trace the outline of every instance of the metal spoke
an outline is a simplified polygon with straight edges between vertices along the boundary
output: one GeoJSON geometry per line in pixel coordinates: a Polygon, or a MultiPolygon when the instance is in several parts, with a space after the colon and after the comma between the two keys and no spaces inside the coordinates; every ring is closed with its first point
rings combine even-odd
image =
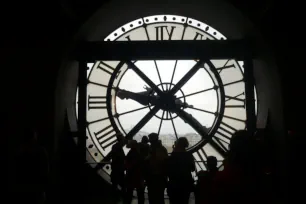
{"type": "Polygon", "coordinates": [[[118,113],[117,117],[118,116],[119,117],[120,116],[134,112],[148,108],[150,106],[146,106],[141,108],[130,110],[132,111],[127,111],[122,113],[118,113]]]}
{"type": "MultiPolygon", "coordinates": [[[[113,117],[117,117],[127,114],[138,111],[144,109],[148,108],[150,106],[146,106],[146,107],[139,108],[137,109],[133,109],[133,110],[121,113],[117,114],[119,113],[113,115],[113,117]]],[[[105,118],[98,119],[90,122],[88,122],[88,125],[99,122],[104,120],[109,119],[109,117],[105,117],[105,118]]]]}
{"type": "Polygon", "coordinates": [[[132,69],[133,69],[134,72],[148,84],[157,94],[162,95],[163,93],[147,76],[135,65],[131,62],[130,61],[126,61],[127,65],[132,69]]]}
{"type": "Polygon", "coordinates": [[[169,91],[170,95],[175,95],[177,91],[179,91],[190,79],[200,68],[200,67],[204,62],[205,61],[201,60],[195,64],[191,69],[177,84],[169,91]]]}
{"type": "MultiPolygon", "coordinates": [[[[169,90],[171,87],[171,85],[173,82],[174,77],[177,65],[178,60],[176,60],[175,63],[172,75],[169,90]]],[[[182,33],[181,40],[183,40],[185,32],[187,26],[184,26],[183,32],[182,33]]]]}
{"type": "Polygon", "coordinates": [[[176,60],[175,63],[172,75],[170,85],[171,88],[171,85],[173,82],[174,77],[177,65],[178,60],[176,60]]]}
{"type": "Polygon", "coordinates": [[[88,125],[99,122],[104,120],[109,119],[109,117],[105,117],[105,118],[98,119],[90,122],[87,122],[87,126],[88,125]]]}
{"type": "Polygon", "coordinates": [[[163,92],[164,91],[165,91],[163,86],[160,74],[156,61],[155,59],[154,62],[158,75],[163,92]]]}
{"type": "Polygon", "coordinates": [[[161,118],[161,120],[158,131],[158,136],[160,133],[161,128],[163,121],[163,117],[165,112],[164,110],[161,118]]]}
{"type": "Polygon", "coordinates": [[[214,115],[216,114],[213,112],[202,109],[192,107],[188,107],[188,108],[200,111],[211,114],[215,114],[214,115]]]}
{"type": "Polygon", "coordinates": [[[131,139],[143,126],[145,126],[148,121],[158,112],[160,108],[159,106],[155,106],[154,108],[150,110],[150,112],[145,115],[132,129],[126,136],[127,139],[131,139]]]}
{"type": "Polygon", "coordinates": [[[177,133],[173,120],[172,114],[170,113],[169,112],[170,116],[170,117],[175,134],[176,138],[177,140],[178,138],[177,133]]]}
{"type": "Polygon", "coordinates": [[[187,94],[183,96],[178,97],[177,99],[178,99],[190,96],[198,94],[203,93],[207,91],[210,91],[215,89],[215,87],[211,87],[213,88],[210,88],[200,91],[189,94],[187,94]]]}

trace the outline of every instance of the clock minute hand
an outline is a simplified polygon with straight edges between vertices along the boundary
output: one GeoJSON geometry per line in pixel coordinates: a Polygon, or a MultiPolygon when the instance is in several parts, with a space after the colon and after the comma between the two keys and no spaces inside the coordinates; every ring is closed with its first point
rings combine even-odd
{"type": "Polygon", "coordinates": [[[135,93],[135,92],[128,91],[123,89],[119,89],[117,92],[117,96],[121,99],[131,99],[141,104],[146,106],[150,104],[152,105],[156,105],[158,103],[158,99],[157,96],[151,96],[149,95],[151,91],[152,90],[149,90],[142,92],[135,93]]]}

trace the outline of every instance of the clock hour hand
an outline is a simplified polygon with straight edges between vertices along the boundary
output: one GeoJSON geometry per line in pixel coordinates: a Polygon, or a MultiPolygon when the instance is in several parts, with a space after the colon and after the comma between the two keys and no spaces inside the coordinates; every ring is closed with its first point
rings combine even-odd
{"type": "Polygon", "coordinates": [[[208,137],[209,128],[208,128],[204,126],[196,119],[190,114],[179,108],[176,108],[176,109],[175,113],[183,120],[187,123],[203,137],[209,138],[208,137]]]}
{"type": "Polygon", "coordinates": [[[146,91],[140,92],[133,92],[122,89],[118,89],[117,94],[117,96],[121,99],[131,99],[145,106],[150,105],[148,104],[155,105],[158,103],[158,99],[157,96],[150,96],[151,92],[152,94],[152,89],[145,87],[146,91]]]}
{"type": "Polygon", "coordinates": [[[177,99],[176,98],[175,103],[178,107],[189,108],[187,107],[192,108],[193,108],[193,105],[189,105],[188,103],[184,102],[183,103],[181,99],[177,99]]]}

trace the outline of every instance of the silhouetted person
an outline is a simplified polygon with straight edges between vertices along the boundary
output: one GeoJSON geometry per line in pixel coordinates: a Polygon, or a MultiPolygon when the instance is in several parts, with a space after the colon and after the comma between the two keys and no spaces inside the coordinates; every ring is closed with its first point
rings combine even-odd
{"type": "Polygon", "coordinates": [[[152,132],[149,136],[149,140],[151,144],[150,149],[149,155],[147,161],[147,181],[148,189],[149,203],[152,204],[163,204],[164,202],[164,191],[167,183],[166,172],[166,162],[168,155],[167,149],[163,146],[160,140],[158,140],[158,134],[152,132]]]}
{"type": "Polygon", "coordinates": [[[224,162],[224,170],[217,173],[216,179],[214,184],[213,193],[215,197],[215,203],[234,203],[238,204],[243,203],[254,203],[256,196],[257,196],[254,190],[254,182],[252,172],[252,164],[251,153],[252,149],[250,141],[250,136],[247,131],[243,130],[239,130],[232,136],[229,147],[230,150],[228,156],[224,162]]]}
{"type": "Polygon", "coordinates": [[[37,137],[37,133],[33,130],[27,129],[23,136],[23,143],[16,160],[17,166],[16,173],[18,186],[20,195],[15,195],[24,203],[43,203],[45,199],[45,194],[48,178],[48,163],[47,152],[42,146],[38,144],[37,137]]]}
{"type": "Polygon", "coordinates": [[[139,144],[139,149],[142,161],[141,159],[141,162],[142,172],[144,176],[145,180],[147,180],[148,172],[146,164],[146,160],[149,155],[150,147],[149,142],[149,138],[147,136],[143,136],[140,143],[139,144]]]}
{"type": "Polygon", "coordinates": [[[144,204],[144,178],[142,164],[143,166],[143,159],[140,153],[139,149],[139,145],[136,140],[130,140],[127,146],[130,150],[127,155],[126,158],[126,178],[127,198],[127,203],[130,204],[132,200],[133,196],[133,190],[136,189],[137,191],[138,203],[140,204],[144,204]]]}
{"type": "Polygon", "coordinates": [[[141,142],[139,143],[139,147],[140,153],[144,160],[149,154],[150,146],[148,143],[149,143],[149,140],[147,136],[143,136],[141,142]]]}
{"type": "Polygon", "coordinates": [[[214,180],[216,175],[218,171],[217,165],[217,161],[216,157],[212,156],[208,156],[210,157],[207,157],[207,171],[200,171],[198,174],[198,179],[195,192],[196,200],[196,204],[207,203],[207,204],[212,203],[214,202],[214,198],[212,195],[212,189],[214,180]]]}
{"type": "Polygon", "coordinates": [[[217,165],[217,158],[213,156],[208,156],[207,159],[207,163],[208,173],[212,175],[215,175],[218,170],[217,165]]]}
{"type": "Polygon", "coordinates": [[[194,181],[191,173],[195,171],[195,165],[194,160],[192,154],[186,151],[186,149],[189,145],[188,140],[184,137],[182,137],[177,140],[173,151],[167,162],[167,171],[169,180],[168,185],[168,193],[171,204],[188,204],[190,195],[193,189],[194,181]]]}
{"type": "Polygon", "coordinates": [[[267,129],[258,129],[255,134],[255,136],[253,142],[253,163],[252,167],[254,171],[254,176],[256,176],[256,189],[258,189],[258,194],[262,195],[261,196],[261,204],[264,200],[265,203],[270,203],[274,201],[272,200],[275,200],[274,196],[278,196],[272,191],[271,193],[271,189],[275,189],[272,184],[273,184],[273,175],[272,164],[271,166],[273,159],[272,152],[273,146],[271,143],[270,138],[270,134],[267,129]]]}
{"type": "Polygon", "coordinates": [[[112,170],[111,175],[111,179],[113,190],[113,191],[115,194],[115,196],[118,196],[118,184],[121,188],[122,197],[123,196],[125,196],[125,177],[124,173],[125,169],[125,154],[123,150],[123,148],[125,144],[125,139],[122,135],[118,136],[118,142],[112,146],[111,155],[111,168],[112,170]]]}

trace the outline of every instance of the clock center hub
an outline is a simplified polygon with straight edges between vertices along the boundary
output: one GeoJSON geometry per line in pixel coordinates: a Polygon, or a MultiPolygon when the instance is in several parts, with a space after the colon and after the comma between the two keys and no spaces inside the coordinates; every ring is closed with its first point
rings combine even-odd
{"type": "Polygon", "coordinates": [[[163,97],[162,95],[160,99],[161,105],[161,109],[167,111],[174,111],[176,107],[176,102],[175,104],[176,96],[171,95],[166,93],[163,97]]]}
{"type": "MultiPolygon", "coordinates": [[[[164,120],[170,120],[175,118],[179,116],[175,113],[175,109],[178,108],[185,107],[181,105],[184,104],[186,104],[186,101],[184,93],[181,89],[178,91],[176,95],[170,95],[168,92],[176,85],[172,83],[162,83],[158,85],[157,86],[163,91],[163,95],[160,96],[159,100],[161,108],[161,111],[154,115],[158,118],[164,120]]],[[[152,93],[149,95],[153,96],[156,96],[156,93],[152,93]]],[[[152,108],[149,105],[150,109],[152,108]]]]}

